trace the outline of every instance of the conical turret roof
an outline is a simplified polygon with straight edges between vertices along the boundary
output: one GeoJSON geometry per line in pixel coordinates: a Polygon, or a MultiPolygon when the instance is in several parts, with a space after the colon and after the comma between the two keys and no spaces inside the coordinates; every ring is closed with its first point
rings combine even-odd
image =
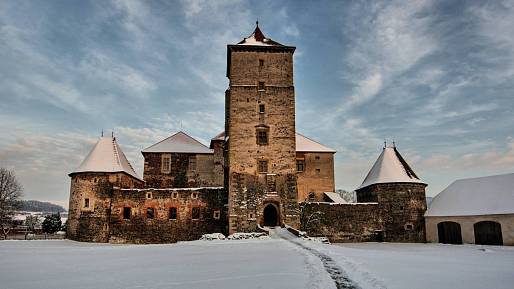
{"type": "Polygon", "coordinates": [[[374,184],[385,183],[419,183],[424,184],[418,177],[399,153],[395,147],[384,147],[382,152],[358,189],[360,189],[374,184]]]}
{"type": "Polygon", "coordinates": [[[124,154],[114,137],[101,137],[93,148],[77,169],[74,170],[70,175],[77,173],[90,172],[124,172],[140,180],[141,180],[124,154]]]}

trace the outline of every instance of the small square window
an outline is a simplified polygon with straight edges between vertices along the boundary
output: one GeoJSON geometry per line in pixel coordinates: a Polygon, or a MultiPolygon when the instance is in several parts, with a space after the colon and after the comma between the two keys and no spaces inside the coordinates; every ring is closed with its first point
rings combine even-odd
{"type": "Polygon", "coordinates": [[[220,218],[220,210],[214,210],[213,217],[215,220],[219,220],[220,218]]]}
{"type": "Polygon", "coordinates": [[[264,82],[259,82],[258,85],[258,90],[261,91],[265,90],[265,86],[264,82]]]}
{"type": "Polygon", "coordinates": [[[257,143],[260,145],[267,145],[268,143],[268,136],[267,131],[266,131],[261,130],[257,131],[257,143]]]}
{"type": "Polygon", "coordinates": [[[320,156],[315,156],[316,161],[317,160],[320,160],[320,156]]]}
{"type": "Polygon", "coordinates": [[[178,197],[178,192],[172,192],[172,197],[173,199],[177,199],[178,197]]]}
{"type": "Polygon", "coordinates": [[[155,215],[154,209],[152,208],[147,208],[146,213],[146,218],[149,219],[154,219],[155,215]]]}
{"type": "Polygon", "coordinates": [[[316,170],[316,174],[320,174],[321,170],[319,168],[317,169],[316,170]]]}
{"type": "Polygon", "coordinates": [[[169,210],[169,219],[172,220],[176,220],[177,218],[177,208],[175,207],[171,207],[169,210]]]}
{"type": "Polygon", "coordinates": [[[254,219],[254,214],[252,213],[249,214],[249,219],[254,219]]]}
{"type": "Polygon", "coordinates": [[[264,173],[268,172],[268,161],[266,160],[259,160],[258,163],[258,172],[260,173],[264,173]]]}
{"type": "Polygon", "coordinates": [[[130,219],[131,215],[131,208],[129,207],[124,207],[123,210],[123,219],[127,220],[130,219]]]}
{"type": "Polygon", "coordinates": [[[90,202],[89,198],[85,198],[84,201],[84,208],[89,208],[90,206],[90,202]]]}
{"type": "Polygon", "coordinates": [[[263,59],[259,59],[259,68],[262,68],[264,65],[264,60],[263,59]]]}
{"type": "Polygon", "coordinates": [[[152,199],[153,196],[151,192],[149,192],[146,194],[146,198],[148,199],[152,199]]]}
{"type": "Polygon", "coordinates": [[[259,113],[264,114],[265,112],[265,105],[263,104],[259,104],[259,113]]]}
{"type": "Polygon", "coordinates": [[[200,219],[200,207],[193,207],[192,210],[192,219],[196,220],[199,219],[200,219]]]}
{"type": "Polygon", "coordinates": [[[191,195],[192,200],[193,199],[197,199],[198,197],[198,193],[197,192],[193,192],[191,195]]]}

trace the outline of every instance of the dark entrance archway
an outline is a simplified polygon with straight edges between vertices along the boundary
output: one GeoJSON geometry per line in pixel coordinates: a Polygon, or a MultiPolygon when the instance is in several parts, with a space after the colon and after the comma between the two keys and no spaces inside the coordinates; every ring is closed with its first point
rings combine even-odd
{"type": "Polygon", "coordinates": [[[503,245],[503,241],[501,229],[501,225],[499,223],[492,221],[482,221],[474,224],[475,244],[488,245],[503,245]]]}
{"type": "Polygon", "coordinates": [[[438,235],[439,241],[440,243],[451,244],[462,244],[462,242],[461,227],[459,223],[446,221],[447,222],[442,222],[438,223],[437,228],[438,226],[438,235]]]}
{"type": "Polygon", "coordinates": [[[263,216],[264,214],[264,226],[269,226],[271,227],[279,225],[278,222],[278,212],[276,207],[272,204],[268,204],[264,209],[263,216]]]}

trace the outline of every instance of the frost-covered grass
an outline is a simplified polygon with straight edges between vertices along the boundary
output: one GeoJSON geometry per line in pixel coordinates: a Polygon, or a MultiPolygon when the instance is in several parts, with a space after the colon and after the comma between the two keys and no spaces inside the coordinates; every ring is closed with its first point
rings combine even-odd
{"type": "MultiPolygon", "coordinates": [[[[273,235],[271,239],[198,241],[163,245],[117,245],[82,243],[64,240],[40,241],[0,241],[0,289],[31,288],[328,288],[335,288],[333,283],[320,260],[309,251],[273,235]]],[[[331,257],[361,288],[449,288],[514,288],[514,247],[504,247],[463,245],[367,243],[328,245],[297,239],[303,244],[331,257]]]]}

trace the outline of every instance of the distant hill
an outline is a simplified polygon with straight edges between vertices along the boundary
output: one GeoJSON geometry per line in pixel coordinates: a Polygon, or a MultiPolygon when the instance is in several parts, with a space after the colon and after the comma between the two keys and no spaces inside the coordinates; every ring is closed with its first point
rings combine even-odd
{"type": "Polygon", "coordinates": [[[20,211],[35,212],[51,212],[55,213],[57,212],[61,213],[62,212],[66,212],[66,211],[63,207],[49,202],[45,202],[33,200],[21,200],[20,211]]]}

